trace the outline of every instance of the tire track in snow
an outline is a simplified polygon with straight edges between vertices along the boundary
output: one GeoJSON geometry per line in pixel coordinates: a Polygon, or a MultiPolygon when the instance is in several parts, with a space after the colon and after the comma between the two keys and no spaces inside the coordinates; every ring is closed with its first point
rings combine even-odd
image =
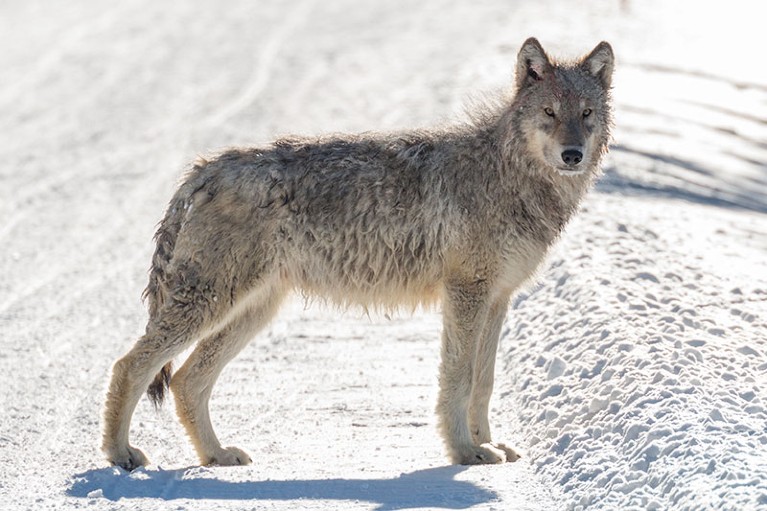
{"type": "Polygon", "coordinates": [[[275,67],[281,48],[290,35],[296,31],[307,19],[316,0],[304,0],[293,7],[285,16],[287,22],[279,26],[266,42],[256,62],[247,87],[229,103],[202,120],[199,124],[199,128],[210,127],[222,127],[227,120],[245,110],[261,94],[268,84],[275,67]]]}
{"type": "Polygon", "coordinates": [[[29,72],[20,77],[16,77],[12,80],[3,81],[5,85],[0,94],[0,105],[5,108],[22,96],[27,91],[33,90],[52,73],[56,71],[67,53],[80,48],[84,40],[91,35],[108,30],[112,26],[119,23],[133,7],[130,3],[111,4],[108,9],[100,9],[92,12],[95,16],[89,16],[81,22],[69,27],[64,35],[60,36],[49,52],[36,58],[34,66],[29,72]]]}

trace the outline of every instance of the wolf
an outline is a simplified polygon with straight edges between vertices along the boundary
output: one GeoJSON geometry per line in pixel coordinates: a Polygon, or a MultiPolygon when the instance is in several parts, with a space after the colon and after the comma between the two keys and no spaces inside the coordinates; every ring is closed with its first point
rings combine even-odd
{"type": "Polygon", "coordinates": [[[438,426],[453,464],[489,464],[517,460],[515,449],[492,439],[488,416],[498,340],[512,294],[532,277],[597,176],[610,139],[613,50],[603,41],[586,56],[576,61],[553,61],[535,38],[529,38],[519,50],[511,94],[470,113],[469,120],[440,127],[383,134],[329,135],[317,138],[286,137],[261,147],[231,148],[194,163],[175,194],[159,227],[145,295],[150,313],[146,329],[130,351],[114,364],[104,409],[103,450],[110,463],[130,470],[149,462],[142,451],[128,443],[131,417],[144,390],[158,404],[169,387],[174,395],[177,413],[203,464],[240,465],[252,462],[242,449],[221,446],[211,424],[208,405],[213,386],[223,368],[276,313],[284,297],[294,290],[343,306],[357,305],[387,309],[441,302],[443,321],[437,410],[438,426]],[[193,345],[194,349],[177,372],[172,374],[171,360],[193,345]]]}

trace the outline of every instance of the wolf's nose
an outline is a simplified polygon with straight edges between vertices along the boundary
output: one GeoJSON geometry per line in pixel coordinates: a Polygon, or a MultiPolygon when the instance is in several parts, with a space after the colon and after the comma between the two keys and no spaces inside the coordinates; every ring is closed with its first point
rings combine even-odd
{"type": "Polygon", "coordinates": [[[583,160],[583,155],[580,150],[572,149],[568,149],[562,152],[561,156],[566,165],[573,166],[578,164],[583,160]]]}

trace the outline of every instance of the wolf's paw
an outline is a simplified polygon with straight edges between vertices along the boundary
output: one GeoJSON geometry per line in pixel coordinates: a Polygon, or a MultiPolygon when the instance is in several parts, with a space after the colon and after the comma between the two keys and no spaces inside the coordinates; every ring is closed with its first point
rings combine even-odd
{"type": "Polygon", "coordinates": [[[505,453],[507,462],[515,462],[522,456],[512,448],[503,443],[493,442],[488,443],[496,449],[503,451],[505,453]]]}
{"type": "Polygon", "coordinates": [[[453,453],[453,461],[458,464],[467,465],[492,464],[499,464],[507,461],[505,452],[489,443],[486,443],[479,446],[467,446],[453,453]]]}
{"type": "Polygon", "coordinates": [[[521,457],[515,450],[502,443],[493,442],[489,442],[476,446],[470,446],[456,451],[453,455],[453,462],[466,465],[493,464],[499,464],[507,462],[515,462],[521,457]]]}
{"type": "Polygon", "coordinates": [[[121,467],[126,470],[131,471],[139,467],[147,465],[149,462],[147,458],[141,450],[130,446],[128,446],[125,450],[121,452],[109,454],[107,456],[108,461],[114,465],[121,467]]]}
{"type": "Polygon", "coordinates": [[[244,465],[249,465],[252,461],[249,455],[243,451],[235,447],[229,447],[221,449],[212,456],[207,459],[205,463],[207,465],[231,466],[244,465]]]}

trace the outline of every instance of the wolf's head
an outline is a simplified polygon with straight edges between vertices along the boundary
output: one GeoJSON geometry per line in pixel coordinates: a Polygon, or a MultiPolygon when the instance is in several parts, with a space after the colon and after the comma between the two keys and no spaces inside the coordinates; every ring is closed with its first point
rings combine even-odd
{"type": "Polygon", "coordinates": [[[601,42],[590,54],[578,61],[570,63],[560,63],[552,61],[535,38],[530,38],[523,45],[518,55],[516,70],[516,94],[513,106],[517,133],[524,138],[523,146],[528,156],[563,175],[575,175],[596,169],[602,155],[606,152],[611,124],[610,89],[614,58],[611,46],[606,42],[601,42]]]}

